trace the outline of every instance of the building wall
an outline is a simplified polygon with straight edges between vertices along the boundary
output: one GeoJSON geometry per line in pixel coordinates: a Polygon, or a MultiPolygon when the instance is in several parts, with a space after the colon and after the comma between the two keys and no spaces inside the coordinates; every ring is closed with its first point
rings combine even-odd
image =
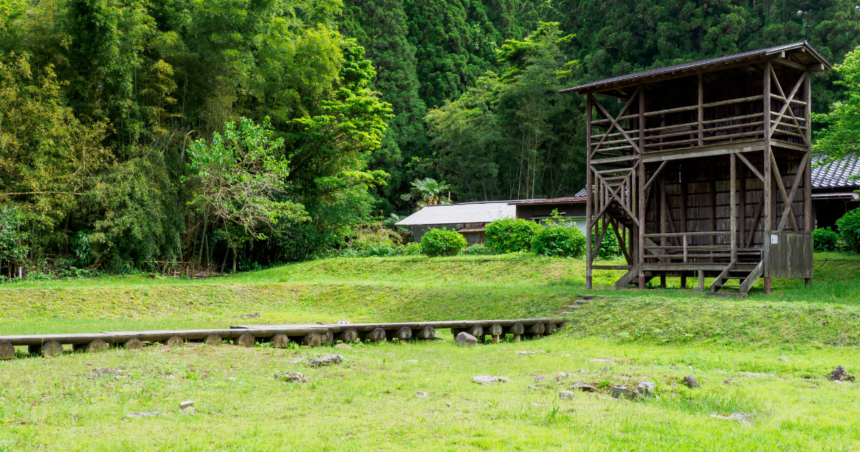
{"type": "MultiPolygon", "coordinates": [[[[486,223],[470,223],[468,224],[449,224],[427,225],[422,225],[412,226],[413,236],[413,242],[420,243],[421,237],[431,229],[439,229],[443,228],[456,231],[463,228],[468,228],[473,229],[482,227],[486,225],[486,223]]],[[[483,243],[484,239],[484,232],[468,232],[466,233],[461,233],[467,241],[469,245],[483,243]]]]}
{"type": "Polygon", "coordinates": [[[551,218],[553,210],[558,210],[559,213],[563,214],[563,217],[571,219],[582,232],[585,233],[586,225],[586,207],[584,203],[571,203],[543,205],[516,205],[517,218],[539,222],[544,219],[551,218]]]}

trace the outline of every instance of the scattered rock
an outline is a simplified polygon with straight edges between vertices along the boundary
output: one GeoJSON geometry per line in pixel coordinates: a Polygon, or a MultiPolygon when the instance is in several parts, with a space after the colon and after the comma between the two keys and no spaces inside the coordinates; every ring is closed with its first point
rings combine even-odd
{"type": "Polygon", "coordinates": [[[574,398],[575,394],[573,392],[569,391],[560,391],[559,394],[559,398],[564,399],[570,399],[574,398]]]}
{"type": "Polygon", "coordinates": [[[610,389],[610,393],[612,397],[616,398],[620,398],[635,399],[638,394],[634,391],[622,386],[617,386],[610,389]]]}
{"type": "Polygon", "coordinates": [[[747,424],[751,422],[752,415],[750,414],[739,413],[735,413],[727,415],[723,415],[718,413],[712,413],[710,417],[727,420],[731,420],[747,424]]]}
{"type": "Polygon", "coordinates": [[[690,388],[698,388],[701,386],[695,376],[688,375],[683,378],[682,383],[686,386],[690,388]]]}
{"type": "Polygon", "coordinates": [[[777,359],[779,361],[787,362],[788,360],[789,359],[785,356],[782,356],[777,359]]]}
{"type": "Polygon", "coordinates": [[[347,344],[343,343],[336,344],[334,348],[338,349],[349,350],[351,349],[351,346],[347,344]]]}
{"type": "Polygon", "coordinates": [[[308,378],[303,374],[298,372],[289,371],[287,372],[279,372],[275,373],[274,377],[275,379],[291,383],[300,383],[307,382],[308,378]]]}
{"type": "Polygon", "coordinates": [[[258,318],[260,317],[260,313],[258,312],[254,312],[256,313],[253,313],[241,315],[234,316],[234,318],[241,318],[245,319],[258,318]]]}
{"type": "Polygon", "coordinates": [[[453,406],[452,403],[446,403],[446,406],[450,408],[453,406]]]}
{"type": "Polygon", "coordinates": [[[569,389],[578,390],[586,392],[593,392],[597,390],[594,386],[581,382],[577,382],[575,383],[569,387],[569,389]]]}
{"type": "Polygon", "coordinates": [[[559,314],[564,315],[569,315],[576,314],[576,312],[568,311],[564,311],[559,314]]]}
{"type": "Polygon", "coordinates": [[[536,383],[547,380],[546,379],[546,377],[542,375],[536,375],[534,378],[535,383],[536,383]]]}
{"type": "Polygon", "coordinates": [[[540,351],[518,351],[517,350],[516,355],[531,355],[539,353],[543,353],[540,351]]]}
{"type": "Polygon", "coordinates": [[[579,304],[588,304],[589,302],[588,300],[580,299],[576,299],[578,300],[573,300],[574,303],[579,304]]]}
{"type": "Polygon", "coordinates": [[[336,354],[329,354],[331,355],[326,355],[320,358],[316,358],[308,364],[312,367],[318,367],[341,363],[344,359],[343,356],[336,354]]]}
{"type": "Polygon", "coordinates": [[[643,381],[639,382],[635,388],[636,393],[641,397],[649,397],[655,394],[656,390],[656,384],[652,382],[643,381]]]}
{"type": "Polygon", "coordinates": [[[770,377],[774,377],[774,375],[773,374],[763,373],[743,372],[739,374],[746,377],[763,378],[770,377]]]}
{"type": "Polygon", "coordinates": [[[195,409],[193,406],[193,401],[185,401],[180,403],[180,412],[181,414],[190,415],[195,413],[195,409]]]}
{"type": "Polygon", "coordinates": [[[680,369],[678,367],[673,365],[674,366],[670,366],[670,370],[676,370],[680,369]]]}
{"type": "Polygon", "coordinates": [[[589,295],[577,294],[577,296],[584,300],[590,300],[594,298],[594,295],[589,295]]]}
{"type": "Polygon", "coordinates": [[[155,411],[149,411],[145,412],[135,412],[129,413],[124,417],[129,418],[142,418],[146,417],[161,416],[166,414],[164,413],[163,413],[155,411]]]}
{"type": "Polygon", "coordinates": [[[118,369],[108,368],[98,368],[92,370],[89,378],[93,378],[116,377],[123,376],[125,375],[124,371],[118,369]]]}
{"type": "Polygon", "coordinates": [[[459,346],[473,346],[478,343],[478,339],[474,336],[465,332],[461,332],[456,336],[455,341],[459,346]]]}
{"type": "Polygon", "coordinates": [[[234,377],[230,377],[229,376],[228,381],[235,382],[236,380],[236,378],[234,377]]]}
{"type": "Polygon", "coordinates": [[[840,365],[835,369],[828,375],[828,379],[832,381],[852,381],[856,378],[854,376],[846,371],[843,366],[840,365]]]}
{"type": "Polygon", "coordinates": [[[735,382],[737,380],[730,379],[728,379],[723,381],[723,384],[729,385],[735,382]]]}
{"type": "Polygon", "coordinates": [[[607,366],[600,369],[600,372],[607,372],[611,371],[611,367],[607,366]]]}
{"type": "Polygon", "coordinates": [[[544,405],[536,402],[533,402],[529,404],[529,407],[540,407],[544,405]]]}
{"type": "Polygon", "coordinates": [[[589,360],[592,362],[608,362],[613,363],[616,361],[612,358],[603,357],[601,358],[596,358],[589,360]]]}
{"type": "Polygon", "coordinates": [[[411,363],[419,363],[419,361],[417,360],[407,360],[404,362],[411,363]]]}
{"type": "Polygon", "coordinates": [[[426,398],[429,396],[427,392],[419,391],[420,392],[416,392],[415,396],[419,398],[426,398]]]}
{"type": "Polygon", "coordinates": [[[510,382],[510,378],[499,376],[482,375],[473,377],[472,381],[479,384],[484,384],[484,385],[497,383],[498,382],[510,382]]]}

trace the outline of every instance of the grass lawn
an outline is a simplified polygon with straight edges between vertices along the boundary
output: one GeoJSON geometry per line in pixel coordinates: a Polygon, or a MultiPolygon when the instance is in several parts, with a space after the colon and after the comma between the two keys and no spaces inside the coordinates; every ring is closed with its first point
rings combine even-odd
{"type": "MultiPolygon", "coordinates": [[[[839,364],[860,373],[860,260],[854,255],[816,255],[816,283],[809,289],[800,281],[775,281],[772,296],[756,291],[747,300],[713,299],[689,290],[610,291],[618,272],[597,272],[595,282],[602,297],[578,310],[559,334],[536,341],[458,348],[445,331],[440,342],[352,346],[341,365],[316,369],[307,366],[307,359],[336,351],[330,347],[285,349],[198,346],[171,349],[156,344],[135,352],[118,349],[98,354],[71,353],[52,359],[25,356],[0,363],[0,450],[189,450],[273,451],[279,450],[860,450],[860,384],[829,382],[824,376],[839,364]],[[611,398],[606,391],[612,385],[635,386],[640,380],[657,383],[657,396],[636,402],[611,398]],[[578,380],[601,388],[595,393],[578,393],[571,399],[560,399],[559,392],[578,380]],[[276,371],[298,371],[308,376],[308,383],[286,383],[272,378],[276,371]],[[470,381],[477,374],[509,377],[511,382],[485,386],[470,381]],[[159,411],[167,415],[136,419],[123,418],[128,412],[159,411]],[[689,390],[679,382],[686,375],[697,376],[702,388],[689,390]],[[123,375],[90,378],[96,368],[120,369],[123,375]],[[180,401],[194,400],[196,414],[178,414],[180,401]],[[732,414],[749,414],[749,423],[713,417],[732,414]],[[516,355],[517,350],[539,351],[531,355],[516,355]],[[559,371],[574,374],[557,380],[559,371]]],[[[333,321],[393,321],[558,316],[576,293],[583,292],[583,261],[514,255],[497,257],[338,259],[309,262],[210,280],[161,280],[136,276],[8,284],[0,289],[0,334],[52,333],[183,327],[222,327],[232,324],[333,321]],[[256,319],[235,319],[235,315],[260,312],[256,319]]]]}

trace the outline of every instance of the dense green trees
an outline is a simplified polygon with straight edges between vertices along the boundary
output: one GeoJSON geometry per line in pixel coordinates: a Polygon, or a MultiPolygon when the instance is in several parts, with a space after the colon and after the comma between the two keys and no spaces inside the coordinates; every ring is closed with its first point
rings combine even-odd
{"type": "Polygon", "coordinates": [[[860,9],[846,0],[692,2],[562,0],[555,2],[492,0],[211,0],[193,3],[176,0],[0,0],[0,206],[15,225],[15,253],[4,251],[3,265],[84,265],[119,271],[157,261],[191,261],[210,268],[243,268],[259,263],[306,258],[345,243],[359,225],[410,211],[411,180],[446,180],[455,201],[572,195],[584,185],[583,105],[578,96],[556,94],[557,89],[613,75],[806,39],[834,63],[845,63],[840,70],[814,77],[815,110],[822,113],[820,149],[838,153],[856,146],[856,56],[845,56],[860,44],[860,9]],[[243,177],[266,179],[265,189],[251,190],[243,177]]]}

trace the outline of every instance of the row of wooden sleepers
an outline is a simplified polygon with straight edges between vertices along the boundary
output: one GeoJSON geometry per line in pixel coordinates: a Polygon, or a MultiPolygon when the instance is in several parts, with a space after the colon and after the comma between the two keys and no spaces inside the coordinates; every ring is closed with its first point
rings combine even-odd
{"type": "Polygon", "coordinates": [[[482,340],[489,336],[494,343],[507,335],[511,335],[513,340],[518,341],[525,337],[540,337],[545,334],[552,334],[563,325],[563,320],[548,318],[530,318],[532,319],[471,320],[399,323],[362,323],[286,325],[236,325],[225,329],[170,330],[87,333],[83,334],[55,334],[0,336],[0,359],[14,359],[16,346],[27,346],[30,354],[53,356],[63,353],[64,345],[71,345],[74,350],[101,351],[113,346],[122,346],[128,349],[141,348],[145,342],[163,343],[167,345],[181,345],[188,341],[216,345],[231,339],[235,345],[251,347],[257,342],[270,342],[273,347],[284,348],[292,341],[309,347],[341,342],[423,339],[435,339],[436,329],[450,329],[454,335],[464,331],[482,340]]]}

